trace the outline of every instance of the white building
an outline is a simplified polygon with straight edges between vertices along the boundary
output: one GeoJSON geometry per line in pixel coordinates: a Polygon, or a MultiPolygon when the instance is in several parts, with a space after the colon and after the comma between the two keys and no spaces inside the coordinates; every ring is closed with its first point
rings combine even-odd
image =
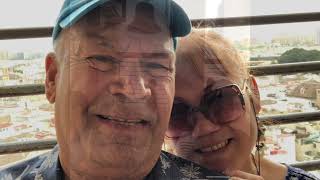
{"type": "Polygon", "coordinates": [[[319,45],[320,45],[320,30],[319,28],[316,34],[316,44],[319,45]]]}

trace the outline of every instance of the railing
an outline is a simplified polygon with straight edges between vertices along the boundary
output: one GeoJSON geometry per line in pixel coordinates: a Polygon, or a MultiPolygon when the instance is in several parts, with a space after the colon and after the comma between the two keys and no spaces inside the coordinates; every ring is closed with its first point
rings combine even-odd
{"type": "MultiPolygon", "coordinates": [[[[240,17],[228,18],[206,19],[200,19],[192,20],[193,26],[200,27],[224,27],[237,26],[260,25],[284,23],[309,22],[312,21],[320,21],[320,12],[315,12],[313,13],[285,14],[262,16],[240,17]]],[[[256,76],[294,73],[305,72],[320,71],[320,61],[316,62],[308,62],[265,66],[256,66],[250,67],[250,72],[256,76]]],[[[41,28],[30,28],[8,29],[0,29],[0,40],[30,38],[51,37],[52,27],[43,27],[41,28]]],[[[20,142],[14,143],[0,144],[0,154],[4,154],[37,150],[50,149],[56,145],[56,140],[40,140],[42,141],[20,142]]],[[[298,113],[286,115],[260,116],[259,119],[264,122],[269,120],[273,120],[274,124],[282,124],[313,121],[320,120],[320,112],[304,113],[298,113]]],[[[19,96],[42,94],[44,93],[44,85],[24,85],[20,86],[0,87],[0,98],[6,97],[19,96]]],[[[315,161],[311,161],[293,164],[295,166],[307,170],[319,170],[320,164],[320,160],[315,161]]]]}
{"type": "Polygon", "coordinates": [[[7,154],[14,153],[25,152],[41,150],[50,149],[54,147],[57,143],[55,139],[50,139],[48,140],[39,140],[22,142],[18,142],[10,143],[0,144],[0,154],[7,154]]]}
{"type": "Polygon", "coordinates": [[[320,160],[311,160],[313,161],[302,162],[291,164],[291,166],[303,169],[307,171],[312,171],[319,170],[319,168],[320,160]]]}
{"type": "Polygon", "coordinates": [[[224,18],[208,19],[196,19],[192,21],[192,25],[196,27],[225,27],[238,26],[259,25],[275,24],[290,23],[304,22],[319,21],[320,19],[320,13],[318,12],[314,12],[312,13],[305,13],[287,14],[269,15],[261,16],[257,16],[235,17],[224,18]]]}
{"type": "MultiPolygon", "coordinates": [[[[320,72],[320,61],[316,61],[314,62],[290,63],[290,64],[269,65],[265,66],[253,66],[249,67],[251,74],[258,76],[274,75],[279,74],[286,74],[302,72],[314,72],[312,71],[320,72]]],[[[18,86],[12,86],[0,87],[0,98],[6,97],[19,96],[33,95],[42,94],[44,93],[44,85],[22,85],[18,86]]]]}
{"type": "MultiPolygon", "coordinates": [[[[234,17],[225,18],[205,19],[196,19],[192,20],[192,25],[196,27],[224,27],[237,26],[260,25],[272,24],[287,23],[305,22],[316,21],[320,20],[320,12],[313,12],[311,13],[307,13],[285,14],[258,16],[234,17]]],[[[0,40],[7,39],[34,38],[46,37],[50,37],[53,27],[43,27],[39,28],[35,27],[33,28],[27,28],[5,29],[0,29],[0,40]]]]}
{"type": "Polygon", "coordinates": [[[33,85],[26,85],[14,86],[10,86],[0,87],[0,98],[9,97],[20,96],[35,95],[40,94],[44,94],[45,90],[44,85],[37,85],[31,84],[33,85]]]}
{"type": "Polygon", "coordinates": [[[17,39],[35,38],[50,37],[53,30],[53,28],[51,27],[46,27],[38,28],[34,27],[36,28],[26,28],[8,29],[0,29],[0,40],[17,39]]]}

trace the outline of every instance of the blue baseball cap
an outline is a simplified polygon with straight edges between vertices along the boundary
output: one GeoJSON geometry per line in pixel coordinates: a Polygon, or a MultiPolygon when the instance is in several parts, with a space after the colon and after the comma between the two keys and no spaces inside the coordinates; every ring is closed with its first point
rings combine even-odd
{"type": "MultiPolygon", "coordinates": [[[[58,18],[54,27],[52,37],[54,42],[56,40],[62,30],[66,28],[70,27],[78,21],[84,16],[99,6],[103,5],[103,4],[112,1],[110,0],[65,0],[63,5],[60,11],[58,18]]],[[[136,2],[141,2],[148,3],[164,15],[165,19],[168,21],[167,24],[173,38],[177,37],[181,37],[187,35],[191,30],[191,24],[189,19],[184,10],[177,4],[171,0],[136,0],[136,2]]],[[[128,2],[134,0],[127,0],[128,2]]]]}

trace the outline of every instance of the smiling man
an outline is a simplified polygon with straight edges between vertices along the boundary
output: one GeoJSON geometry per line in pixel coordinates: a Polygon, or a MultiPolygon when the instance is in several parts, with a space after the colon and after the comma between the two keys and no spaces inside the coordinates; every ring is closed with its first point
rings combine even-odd
{"type": "Polygon", "coordinates": [[[66,0],[61,10],[53,33],[54,53],[49,53],[46,57],[46,96],[49,102],[55,104],[55,120],[58,145],[49,153],[42,155],[0,171],[0,179],[86,179],[90,180],[107,179],[159,179],[212,178],[214,174],[190,162],[160,151],[168,124],[174,96],[175,72],[175,38],[190,33],[190,23],[184,11],[175,3],[170,0],[132,0],[128,1],[120,0],[66,0]]]}

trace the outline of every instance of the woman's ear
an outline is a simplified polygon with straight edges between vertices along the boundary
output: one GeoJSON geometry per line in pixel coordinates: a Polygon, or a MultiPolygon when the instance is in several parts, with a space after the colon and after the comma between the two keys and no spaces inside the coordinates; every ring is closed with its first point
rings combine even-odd
{"type": "Polygon", "coordinates": [[[45,61],[46,78],[45,81],[45,91],[46,97],[50,103],[54,103],[55,102],[56,92],[56,78],[58,70],[58,65],[55,53],[50,53],[46,56],[45,61]]]}
{"type": "Polygon", "coordinates": [[[249,84],[251,91],[251,96],[254,108],[255,108],[255,112],[258,113],[259,113],[261,109],[260,94],[259,90],[258,85],[254,76],[250,76],[249,80],[249,84]]]}

